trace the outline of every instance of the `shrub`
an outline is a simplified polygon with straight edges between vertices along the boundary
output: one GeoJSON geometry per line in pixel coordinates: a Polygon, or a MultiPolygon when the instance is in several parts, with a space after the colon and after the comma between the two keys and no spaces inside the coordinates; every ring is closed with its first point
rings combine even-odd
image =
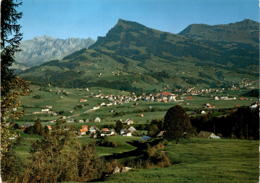
{"type": "Polygon", "coordinates": [[[93,144],[89,144],[82,147],[80,153],[79,152],[78,166],[78,170],[79,176],[78,180],[81,181],[89,181],[97,179],[102,177],[104,173],[105,169],[105,166],[104,161],[97,156],[95,151],[95,147],[93,144]]]}
{"type": "Polygon", "coordinates": [[[43,98],[39,95],[34,95],[33,98],[36,99],[40,99],[43,98]]]}
{"type": "Polygon", "coordinates": [[[9,150],[11,151],[4,152],[2,155],[1,162],[1,173],[3,181],[11,182],[13,183],[17,183],[19,182],[19,178],[21,175],[23,164],[23,163],[19,157],[18,157],[13,149],[9,150]]]}
{"type": "Polygon", "coordinates": [[[48,135],[43,136],[43,139],[39,140],[32,145],[32,158],[31,163],[27,166],[23,175],[20,182],[27,183],[35,182],[48,183],[53,183],[67,181],[89,181],[101,178],[104,173],[104,169],[105,165],[102,159],[97,156],[95,150],[95,146],[92,144],[81,146],[77,141],[72,131],[66,130],[60,125],[55,125],[48,135]]]}
{"type": "Polygon", "coordinates": [[[100,146],[111,147],[117,147],[118,146],[116,142],[106,140],[108,139],[106,138],[103,138],[99,139],[97,142],[96,140],[96,145],[100,146]]]}
{"type": "Polygon", "coordinates": [[[116,133],[120,134],[120,130],[123,129],[124,126],[123,123],[119,120],[116,121],[115,129],[116,133]]]}

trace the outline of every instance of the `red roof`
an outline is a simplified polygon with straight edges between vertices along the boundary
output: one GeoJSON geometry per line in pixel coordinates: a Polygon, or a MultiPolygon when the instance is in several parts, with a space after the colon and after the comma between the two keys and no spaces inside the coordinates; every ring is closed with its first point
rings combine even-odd
{"type": "Polygon", "coordinates": [[[80,132],[87,132],[89,130],[87,129],[80,129],[80,132]]]}
{"type": "Polygon", "coordinates": [[[82,125],[82,129],[88,129],[88,125],[82,125]]]}
{"type": "Polygon", "coordinates": [[[168,96],[173,94],[169,92],[161,92],[161,95],[168,96]]]}
{"type": "Polygon", "coordinates": [[[107,128],[103,128],[102,131],[104,132],[108,132],[111,131],[107,128]]]}

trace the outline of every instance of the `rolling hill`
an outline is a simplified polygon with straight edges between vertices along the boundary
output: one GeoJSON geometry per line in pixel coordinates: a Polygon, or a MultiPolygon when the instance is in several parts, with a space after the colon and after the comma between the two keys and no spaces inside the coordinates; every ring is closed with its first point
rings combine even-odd
{"type": "Polygon", "coordinates": [[[252,21],[248,24],[248,20],[231,24],[212,26],[200,25],[200,30],[194,29],[194,25],[189,26],[179,34],[174,34],[152,29],[138,23],[120,19],[114,27],[107,33],[105,37],[99,37],[97,41],[87,49],[83,49],[75,52],[67,56],[60,60],[53,60],[27,70],[21,73],[21,77],[31,81],[36,84],[44,85],[50,83],[55,86],[70,87],[80,87],[97,86],[134,91],[154,91],[166,89],[194,87],[202,88],[209,87],[226,87],[238,83],[244,79],[257,81],[258,77],[258,44],[255,43],[255,32],[260,24],[252,21]],[[233,37],[228,39],[229,35],[220,31],[227,32],[232,29],[240,39],[233,37]],[[209,30],[219,26],[221,28],[215,33],[209,30]],[[240,27],[246,27],[241,32],[240,27]]]}

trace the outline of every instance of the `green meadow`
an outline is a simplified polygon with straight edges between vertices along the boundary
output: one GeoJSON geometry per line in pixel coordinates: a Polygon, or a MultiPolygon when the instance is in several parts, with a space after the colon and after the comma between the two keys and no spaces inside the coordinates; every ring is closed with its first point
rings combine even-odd
{"type": "MultiPolygon", "coordinates": [[[[247,106],[257,100],[256,98],[248,98],[248,100],[232,100],[228,101],[222,100],[217,101],[213,99],[214,94],[210,94],[205,96],[193,96],[191,100],[186,100],[186,96],[182,96],[184,101],[164,103],[160,102],[150,102],[142,101],[132,102],[110,106],[104,106],[95,111],[86,113],[86,111],[102,103],[108,103],[108,99],[102,99],[93,97],[98,94],[111,95],[109,94],[118,95],[130,95],[130,92],[104,88],[89,88],[89,91],[82,89],[47,87],[31,86],[32,93],[28,96],[24,96],[21,98],[22,106],[21,110],[25,110],[25,115],[16,122],[21,124],[34,122],[38,117],[45,124],[50,124],[49,121],[57,119],[63,116],[69,117],[77,121],[81,119],[85,120],[87,119],[92,123],[96,117],[100,117],[101,121],[100,125],[109,125],[114,124],[116,120],[122,119],[123,120],[130,119],[134,120],[135,124],[144,124],[149,122],[154,119],[162,119],[169,108],[177,104],[186,108],[188,112],[201,109],[205,103],[209,103],[218,109],[227,108],[232,108],[235,106],[247,106]],[[32,113],[41,111],[47,105],[52,105],[52,111],[57,112],[57,116],[53,116],[49,114],[34,114],[32,113]],[[79,103],[80,99],[87,99],[87,102],[79,103]],[[56,91],[65,91],[65,95],[61,92],[59,93],[56,91]],[[143,113],[143,117],[139,116],[143,113]]],[[[230,94],[228,93],[223,94],[223,96],[234,96],[239,97],[240,93],[231,91],[230,94]]]]}
{"type": "Polygon", "coordinates": [[[219,140],[197,139],[190,139],[177,144],[171,141],[165,149],[173,163],[170,167],[162,168],[139,169],[124,173],[111,176],[104,182],[111,183],[119,183],[123,182],[132,183],[167,183],[171,182],[186,183],[190,182],[201,183],[254,183],[258,182],[258,164],[259,160],[258,153],[258,142],[256,141],[225,139],[219,140]]]}
{"type": "MultiPolygon", "coordinates": [[[[164,168],[136,169],[126,173],[117,174],[110,176],[105,179],[105,182],[110,183],[119,183],[123,182],[132,183],[166,183],[173,182],[184,183],[188,182],[209,183],[254,183],[258,182],[258,168],[259,158],[258,141],[248,140],[226,139],[215,140],[213,139],[208,139],[192,138],[183,140],[178,144],[171,140],[164,150],[165,150],[171,159],[172,165],[164,168]]],[[[129,137],[115,136],[113,137],[108,137],[109,141],[113,141],[117,143],[118,147],[105,147],[97,146],[96,149],[99,156],[108,155],[114,153],[119,153],[135,149],[133,147],[125,142],[139,139],[139,137],[129,137]]],[[[25,163],[29,160],[30,154],[29,152],[31,143],[40,138],[39,136],[33,135],[22,135],[23,138],[21,144],[16,147],[16,151],[18,155],[25,163]]],[[[77,139],[81,143],[88,143],[95,140],[88,137],[82,137],[77,139]]]]}

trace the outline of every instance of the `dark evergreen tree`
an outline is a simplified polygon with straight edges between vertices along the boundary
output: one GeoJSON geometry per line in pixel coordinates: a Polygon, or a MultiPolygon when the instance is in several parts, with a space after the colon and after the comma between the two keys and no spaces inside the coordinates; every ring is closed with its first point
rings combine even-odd
{"type": "Polygon", "coordinates": [[[22,38],[22,33],[21,35],[20,30],[21,26],[18,24],[18,20],[22,17],[22,13],[17,11],[16,8],[22,4],[20,3],[15,3],[14,0],[2,0],[1,5],[1,94],[2,96],[6,96],[9,91],[14,87],[13,85],[13,81],[15,78],[15,76],[13,72],[10,68],[10,67],[14,62],[14,56],[15,52],[19,51],[19,45],[22,38]]]}
{"type": "Polygon", "coordinates": [[[27,94],[29,92],[28,85],[26,82],[16,77],[14,73],[9,67],[14,63],[14,56],[15,52],[19,51],[19,44],[22,38],[20,31],[21,26],[18,24],[18,20],[22,17],[22,13],[17,11],[16,8],[22,4],[18,2],[13,0],[1,0],[1,38],[0,42],[1,46],[0,53],[1,51],[1,116],[1,127],[0,131],[1,135],[1,152],[0,156],[1,160],[1,173],[5,181],[11,182],[15,182],[14,178],[18,177],[16,166],[17,168],[19,160],[12,151],[15,140],[9,140],[17,137],[17,136],[9,124],[15,119],[22,115],[23,111],[15,110],[12,109],[19,107],[18,96],[27,94]]]}
{"type": "Polygon", "coordinates": [[[164,129],[166,132],[166,138],[171,139],[175,139],[177,144],[179,141],[179,139],[183,137],[185,133],[190,133],[192,130],[192,128],[189,117],[185,111],[181,106],[177,105],[168,110],[164,118],[164,129]]]}
{"type": "Polygon", "coordinates": [[[43,128],[39,119],[37,119],[34,124],[33,126],[34,128],[34,134],[42,135],[43,133],[43,128]]]}
{"type": "Polygon", "coordinates": [[[116,121],[115,129],[116,133],[120,134],[121,128],[122,130],[124,126],[123,123],[119,120],[116,121]]]}
{"type": "Polygon", "coordinates": [[[8,151],[11,146],[11,142],[9,139],[14,136],[14,134],[7,124],[6,122],[12,122],[12,120],[17,118],[22,115],[22,111],[14,110],[12,109],[18,107],[19,103],[17,100],[18,96],[26,94],[29,92],[27,83],[24,81],[16,77],[13,72],[10,68],[14,61],[14,56],[15,52],[19,51],[19,44],[22,38],[22,34],[20,32],[20,26],[17,21],[22,17],[22,13],[17,11],[16,8],[22,4],[18,3],[13,0],[2,0],[1,3],[1,50],[1,111],[1,148],[1,153],[8,151]]]}

